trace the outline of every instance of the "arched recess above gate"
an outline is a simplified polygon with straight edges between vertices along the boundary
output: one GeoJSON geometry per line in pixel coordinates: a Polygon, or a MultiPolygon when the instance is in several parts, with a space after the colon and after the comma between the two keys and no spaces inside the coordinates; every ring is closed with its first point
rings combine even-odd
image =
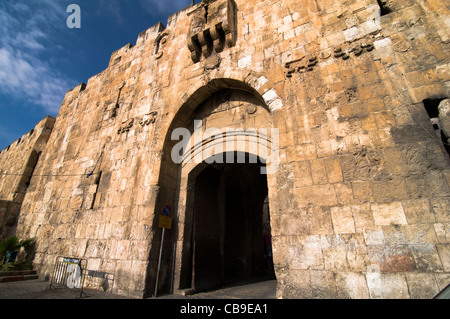
{"type": "Polygon", "coordinates": [[[283,108],[283,103],[272,82],[263,75],[256,72],[242,69],[226,68],[222,71],[214,71],[203,76],[186,90],[179,95],[178,99],[180,107],[178,112],[188,110],[194,108],[207,98],[217,91],[226,88],[248,91],[252,93],[267,105],[268,109],[273,112],[279,109],[283,108]]]}
{"type": "Polygon", "coordinates": [[[276,112],[284,107],[283,101],[271,81],[264,76],[256,72],[243,69],[225,68],[223,70],[210,72],[203,76],[193,84],[188,86],[186,91],[180,93],[178,98],[179,104],[178,110],[174,116],[166,133],[163,149],[163,159],[161,165],[161,173],[164,169],[164,163],[170,159],[170,151],[174,144],[171,138],[174,129],[182,127],[188,127],[193,120],[193,116],[195,111],[200,104],[220,90],[228,89],[248,92],[261,102],[270,113],[276,112]]]}

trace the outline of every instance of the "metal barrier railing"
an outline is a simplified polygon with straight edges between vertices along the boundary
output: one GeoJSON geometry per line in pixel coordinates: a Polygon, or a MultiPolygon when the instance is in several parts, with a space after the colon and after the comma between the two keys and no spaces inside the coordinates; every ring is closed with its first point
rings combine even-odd
{"type": "Polygon", "coordinates": [[[56,259],[48,289],[56,288],[56,286],[65,286],[71,289],[78,288],[76,289],[81,289],[80,294],[80,298],[85,297],[86,295],[83,290],[87,268],[87,259],[77,258],[58,256],[56,259]]]}

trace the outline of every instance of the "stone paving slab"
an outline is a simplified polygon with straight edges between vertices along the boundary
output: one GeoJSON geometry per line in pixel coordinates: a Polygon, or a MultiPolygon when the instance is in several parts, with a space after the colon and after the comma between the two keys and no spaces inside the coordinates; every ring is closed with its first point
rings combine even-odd
{"type": "Polygon", "coordinates": [[[266,281],[237,285],[226,287],[219,289],[206,292],[197,293],[192,295],[187,296],[177,295],[168,295],[158,297],[161,299],[276,299],[276,280],[268,280],[266,281]]]}

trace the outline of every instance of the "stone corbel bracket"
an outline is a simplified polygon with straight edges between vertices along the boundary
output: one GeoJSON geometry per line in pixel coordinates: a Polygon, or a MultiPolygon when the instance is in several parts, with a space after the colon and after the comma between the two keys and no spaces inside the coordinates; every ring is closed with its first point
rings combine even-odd
{"type": "Polygon", "coordinates": [[[210,56],[214,51],[218,53],[223,51],[225,47],[233,47],[236,43],[236,6],[233,0],[205,0],[193,9],[188,15],[191,19],[190,29],[189,30],[187,44],[190,51],[193,62],[196,63],[200,61],[202,55],[206,58],[210,56]]]}

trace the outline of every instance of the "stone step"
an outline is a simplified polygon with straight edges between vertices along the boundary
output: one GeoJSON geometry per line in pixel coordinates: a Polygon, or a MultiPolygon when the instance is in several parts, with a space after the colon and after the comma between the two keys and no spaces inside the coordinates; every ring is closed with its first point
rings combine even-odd
{"type": "Polygon", "coordinates": [[[24,270],[22,271],[16,271],[0,272],[0,283],[5,282],[19,281],[28,280],[38,279],[37,271],[33,270],[24,270]]]}
{"type": "Polygon", "coordinates": [[[23,275],[35,275],[37,272],[34,270],[17,270],[15,271],[8,271],[0,272],[0,277],[14,276],[23,275]]]}

